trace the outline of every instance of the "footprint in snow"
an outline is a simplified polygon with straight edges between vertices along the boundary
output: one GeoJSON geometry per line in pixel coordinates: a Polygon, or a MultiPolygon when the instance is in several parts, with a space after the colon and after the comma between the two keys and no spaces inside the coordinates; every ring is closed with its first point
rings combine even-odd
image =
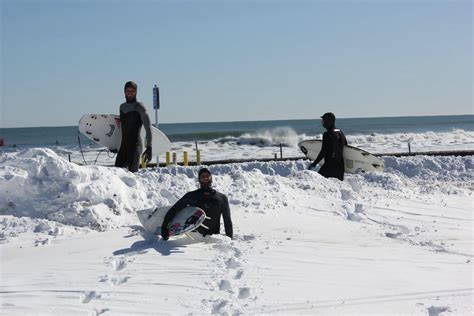
{"type": "Polygon", "coordinates": [[[113,258],[109,263],[114,271],[120,271],[124,269],[125,269],[126,265],[126,261],[124,257],[120,257],[116,258],[113,258]]]}
{"type": "Polygon", "coordinates": [[[228,244],[221,243],[223,244],[217,243],[219,244],[214,244],[212,247],[215,249],[220,251],[221,252],[228,252],[232,250],[232,247],[228,244]]]}
{"type": "Polygon", "coordinates": [[[244,235],[243,237],[245,241],[255,240],[256,238],[256,236],[254,235],[244,235]]]}
{"type": "Polygon", "coordinates": [[[235,247],[233,247],[234,252],[234,256],[238,258],[242,256],[242,251],[239,249],[235,247]]]}
{"type": "Polygon", "coordinates": [[[49,244],[50,240],[47,238],[43,239],[39,239],[35,240],[34,245],[36,247],[43,245],[45,245],[49,244]]]}
{"type": "Polygon", "coordinates": [[[110,277],[109,280],[108,280],[111,285],[117,286],[127,282],[130,278],[130,276],[112,276],[114,277],[110,277]]]}
{"type": "Polygon", "coordinates": [[[251,295],[250,288],[246,287],[242,288],[240,288],[239,291],[238,298],[241,299],[245,299],[249,297],[251,295]]]}
{"type": "Polygon", "coordinates": [[[89,314],[90,316],[94,316],[101,315],[110,310],[108,309],[103,309],[97,310],[99,309],[93,309],[89,314]]]}
{"type": "Polygon", "coordinates": [[[231,258],[227,260],[226,263],[227,268],[231,269],[235,269],[239,267],[240,267],[240,263],[235,259],[233,258],[231,258]]]}
{"type": "Polygon", "coordinates": [[[223,313],[223,309],[228,303],[228,301],[226,300],[218,300],[214,302],[212,312],[214,314],[219,314],[223,313]]]}
{"type": "Polygon", "coordinates": [[[247,241],[251,241],[256,239],[256,236],[252,234],[250,235],[242,235],[238,234],[237,236],[237,233],[234,237],[234,239],[239,240],[247,241]]]}
{"type": "Polygon", "coordinates": [[[230,281],[224,279],[223,281],[222,279],[219,285],[219,290],[224,291],[229,291],[231,289],[231,285],[230,281]]]}
{"type": "Polygon", "coordinates": [[[344,201],[346,201],[352,198],[352,194],[349,190],[341,189],[341,199],[344,201]]]}
{"type": "Polygon", "coordinates": [[[400,236],[403,234],[398,232],[396,233],[391,233],[387,232],[386,231],[385,236],[392,239],[398,239],[396,238],[400,236]]]}
{"type": "Polygon", "coordinates": [[[238,270],[234,277],[234,279],[241,279],[243,275],[243,270],[239,270],[239,272],[238,270]]]}
{"type": "Polygon", "coordinates": [[[130,276],[103,276],[99,278],[99,282],[107,282],[111,285],[117,286],[127,282],[130,278],[130,276]]]}
{"type": "Polygon", "coordinates": [[[94,291],[86,291],[81,295],[80,300],[80,302],[83,303],[88,303],[93,299],[98,299],[102,296],[94,291]]]}
{"type": "Polygon", "coordinates": [[[442,307],[432,306],[427,309],[428,311],[428,315],[431,316],[439,316],[441,312],[442,313],[448,311],[448,312],[450,311],[448,307],[442,307]]]}

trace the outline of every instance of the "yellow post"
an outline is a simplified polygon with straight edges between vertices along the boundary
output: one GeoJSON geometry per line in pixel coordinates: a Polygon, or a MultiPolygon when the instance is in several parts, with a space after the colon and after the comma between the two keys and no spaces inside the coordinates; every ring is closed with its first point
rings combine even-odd
{"type": "Polygon", "coordinates": [[[183,154],[183,164],[184,166],[188,166],[189,165],[188,160],[188,155],[187,151],[184,151],[183,154]]]}
{"type": "Polygon", "coordinates": [[[166,164],[167,166],[171,164],[171,160],[170,153],[168,150],[166,153],[166,164]]]}
{"type": "Polygon", "coordinates": [[[141,157],[140,168],[146,168],[146,163],[144,157],[143,156],[141,157]]]}
{"type": "Polygon", "coordinates": [[[196,161],[197,165],[201,165],[201,152],[202,151],[198,150],[196,152],[196,161]]]}

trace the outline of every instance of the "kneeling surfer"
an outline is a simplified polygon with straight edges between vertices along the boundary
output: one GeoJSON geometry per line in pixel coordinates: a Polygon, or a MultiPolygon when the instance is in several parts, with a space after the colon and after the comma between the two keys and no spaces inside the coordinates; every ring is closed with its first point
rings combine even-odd
{"type": "Polygon", "coordinates": [[[169,209],[162,224],[161,235],[166,241],[169,237],[169,232],[167,228],[168,224],[174,217],[178,211],[188,206],[193,206],[201,208],[206,214],[208,218],[203,222],[203,226],[199,227],[195,230],[203,235],[220,234],[220,220],[222,215],[224,222],[225,232],[228,237],[233,238],[233,228],[228,200],[227,196],[219,192],[212,188],[212,176],[210,170],[206,168],[201,168],[198,173],[198,180],[200,185],[199,189],[187,193],[169,209]]]}

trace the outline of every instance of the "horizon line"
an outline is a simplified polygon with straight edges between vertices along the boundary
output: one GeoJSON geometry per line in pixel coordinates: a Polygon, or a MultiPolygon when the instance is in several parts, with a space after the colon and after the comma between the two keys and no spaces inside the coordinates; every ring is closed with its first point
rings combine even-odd
{"type": "MultiPolygon", "coordinates": [[[[212,121],[178,122],[166,122],[158,123],[158,125],[165,124],[204,124],[208,123],[212,124],[219,123],[231,123],[254,122],[268,122],[272,121],[276,122],[281,121],[304,121],[319,120],[319,117],[315,118],[309,119],[278,119],[256,120],[247,120],[225,121],[212,121]]],[[[388,116],[379,116],[357,117],[339,117],[336,119],[370,119],[393,118],[404,118],[427,117],[432,117],[455,116],[474,116],[474,114],[451,114],[435,115],[437,114],[429,115],[410,115],[388,116]]],[[[30,128],[49,128],[72,127],[79,125],[57,125],[53,126],[49,125],[50,126],[28,126],[6,127],[0,127],[0,129],[30,128]]],[[[150,125],[155,126],[154,122],[150,125]]],[[[99,114],[105,114],[103,113],[96,113],[99,114]]],[[[109,113],[105,115],[110,115],[109,113]]]]}

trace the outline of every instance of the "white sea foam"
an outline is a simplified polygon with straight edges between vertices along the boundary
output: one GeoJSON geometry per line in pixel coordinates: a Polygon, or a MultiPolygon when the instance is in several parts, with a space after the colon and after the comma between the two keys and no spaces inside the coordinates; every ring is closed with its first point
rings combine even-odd
{"type": "Polygon", "coordinates": [[[254,145],[260,147],[279,146],[280,144],[286,147],[296,147],[300,139],[298,135],[292,128],[288,127],[281,127],[268,130],[261,130],[254,133],[246,133],[236,139],[236,145],[254,145]]]}
{"type": "MultiPolygon", "coordinates": [[[[253,159],[281,157],[303,157],[304,155],[297,146],[297,142],[307,139],[322,139],[322,134],[309,135],[303,134],[297,134],[290,128],[279,128],[268,130],[264,130],[254,133],[247,133],[239,137],[230,136],[209,141],[198,141],[197,145],[203,161],[231,159],[253,159]],[[280,152],[280,143],[282,147],[280,152]]],[[[414,152],[474,150],[474,132],[458,130],[448,133],[442,132],[404,133],[361,135],[346,135],[349,145],[355,146],[373,153],[381,154],[386,153],[406,153],[410,150],[414,152]]],[[[66,150],[52,148],[63,157],[70,157],[73,162],[84,163],[83,154],[88,164],[113,165],[116,156],[105,151],[92,150],[81,153],[78,149],[66,150]]],[[[171,151],[177,154],[177,160],[182,163],[185,150],[191,162],[196,160],[195,142],[174,142],[171,151]]],[[[165,162],[165,155],[160,156],[160,162],[165,162]]]]}
{"type": "Polygon", "coordinates": [[[365,135],[347,135],[349,144],[366,150],[370,152],[383,153],[387,153],[408,152],[408,147],[410,143],[411,151],[416,152],[441,151],[458,150],[474,150],[474,132],[461,130],[456,130],[452,132],[434,132],[412,133],[379,134],[365,135]]]}

